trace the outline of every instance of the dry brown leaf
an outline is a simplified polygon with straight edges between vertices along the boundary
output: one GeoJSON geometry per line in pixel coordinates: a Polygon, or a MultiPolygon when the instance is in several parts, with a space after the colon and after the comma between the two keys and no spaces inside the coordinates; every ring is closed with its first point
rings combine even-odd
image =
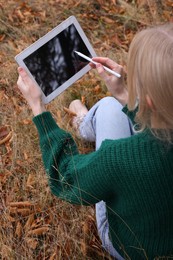
{"type": "Polygon", "coordinates": [[[11,207],[21,208],[22,207],[32,207],[33,205],[34,204],[28,201],[21,201],[19,202],[10,202],[9,205],[11,207]]]}
{"type": "Polygon", "coordinates": [[[14,207],[10,207],[9,210],[10,215],[16,215],[27,216],[31,214],[32,214],[32,213],[31,209],[27,208],[20,208],[14,207]]]}
{"type": "Polygon", "coordinates": [[[115,22],[116,21],[112,19],[105,16],[101,17],[103,21],[107,23],[108,24],[114,24],[115,22]]]}
{"type": "MultiPolygon", "coordinates": [[[[6,155],[8,155],[8,156],[12,154],[11,142],[12,138],[7,142],[5,143],[6,151],[6,155]]],[[[6,157],[7,160],[9,157],[6,157]]]]}
{"type": "Polygon", "coordinates": [[[82,227],[84,235],[86,236],[87,235],[88,237],[89,230],[89,226],[87,221],[85,221],[83,225],[83,229],[82,227]]]}
{"type": "Polygon", "coordinates": [[[26,160],[28,160],[28,155],[26,151],[23,152],[24,158],[26,160]]]}
{"type": "Polygon", "coordinates": [[[43,235],[49,231],[49,227],[47,226],[43,226],[45,227],[41,227],[33,230],[28,231],[28,233],[26,234],[31,235],[37,235],[35,236],[43,235]]]}
{"type": "Polygon", "coordinates": [[[7,126],[4,126],[0,128],[0,145],[1,145],[9,141],[12,137],[12,131],[9,131],[7,126]]]}
{"type": "Polygon", "coordinates": [[[17,214],[24,216],[27,216],[31,214],[33,212],[31,210],[26,208],[22,209],[18,208],[20,209],[17,209],[17,214]]]}
{"type": "Polygon", "coordinates": [[[25,17],[24,16],[21,11],[21,9],[20,11],[19,9],[15,11],[16,16],[18,17],[20,21],[24,20],[25,17]]]}
{"type": "Polygon", "coordinates": [[[34,220],[34,214],[31,214],[28,218],[25,224],[24,228],[26,231],[30,229],[32,224],[34,220]]]}
{"type": "Polygon", "coordinates": [[[22,234],[22,226],[19,220],[17,223],[17,224],[15,232],[15,236],[18,236],[16,237],[21,238],[22,234]]]}
{"type": "Polygon", "coordinates": [[[24,119],[21,123],[24,125],[31,125],[32,124],[32,120],[30,119],[24,119]]]}
{"type": "Polygon", "coordinates": [[[26,187],[31,187],[34,188],[32,187],[35,183],[35,178],[34,174],[29,174],[26,184],[26,187]]]}
{"type": "Polygon", "coordinates": [[[5,36],[5,34],[1,34],[0,37],[0,42],[2,42],[4,40],[5,36]]]}

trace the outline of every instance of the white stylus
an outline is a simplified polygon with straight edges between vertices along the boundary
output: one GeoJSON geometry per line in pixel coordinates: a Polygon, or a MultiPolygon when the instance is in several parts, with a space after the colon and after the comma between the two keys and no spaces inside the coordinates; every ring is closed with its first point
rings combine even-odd
{"type": "MultiPolygon", "coordinates": [[[[96,65],[97,63],[98,62],[94,62],[92,59],[85,55],[77,51],[73,51],[83,58],[87,60],[96,65]]],[[[122,76],[118,73],[104,66],[103,67],[105,70],[119,78],[122,76]]]]}

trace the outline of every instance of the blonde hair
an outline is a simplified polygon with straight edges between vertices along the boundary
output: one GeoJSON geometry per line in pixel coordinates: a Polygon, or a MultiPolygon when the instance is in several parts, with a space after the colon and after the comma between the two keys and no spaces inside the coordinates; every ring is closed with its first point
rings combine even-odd
{"type": "Polygon", "coordinates": [[[173,129],[173,24],[166,24],[163,25],[143,30],[135,36],[130,46],[127,65],[127,83],[129,94],[128,106],[129,110],[134,110],[138,98],[139,99],[138,112],[136,118],[137,121],[140,125],[140,129],[151,128],[151,114],[153,113],[157,114],[157,121],[166,125],[167,127],[162,131],[158,129],[152,129],[157,136],[160,131],[163,139],[170,141],[173,129]],[[154,112],[149,107],[146,101],[146,96],[148,95],[152,101],[154,112]]]}

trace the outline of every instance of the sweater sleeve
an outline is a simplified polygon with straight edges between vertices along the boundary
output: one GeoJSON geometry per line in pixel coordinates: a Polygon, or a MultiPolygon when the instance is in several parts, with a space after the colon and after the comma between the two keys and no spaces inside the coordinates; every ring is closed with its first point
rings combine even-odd
{"type": "Polygon", "coordinates": [[[50,188],[53,194],[71,203],[88,205],[96,203],[101,200],[107,200],[107,197],[111,197],[111,175],[109,172],[109,160],[107,154],[102,147],[97,151],[86,155],[80,154],[74,141],[70,134],[59,128],[52,116],[49,112],[45,112],[40,115],[36,116],[33,120],[37,128],[39,135],[41,151],[44,164],[48,178],[50,188]]]}

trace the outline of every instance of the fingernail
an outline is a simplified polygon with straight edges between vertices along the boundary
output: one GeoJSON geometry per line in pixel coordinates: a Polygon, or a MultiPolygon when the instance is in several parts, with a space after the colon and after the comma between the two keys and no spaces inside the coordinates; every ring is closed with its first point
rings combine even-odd
{"type": "Polygon", "coordinates": [[[23,68],[21,66],[20,68],[19,66],[18,71],[20,74],[24,72],[23,68]]]}

